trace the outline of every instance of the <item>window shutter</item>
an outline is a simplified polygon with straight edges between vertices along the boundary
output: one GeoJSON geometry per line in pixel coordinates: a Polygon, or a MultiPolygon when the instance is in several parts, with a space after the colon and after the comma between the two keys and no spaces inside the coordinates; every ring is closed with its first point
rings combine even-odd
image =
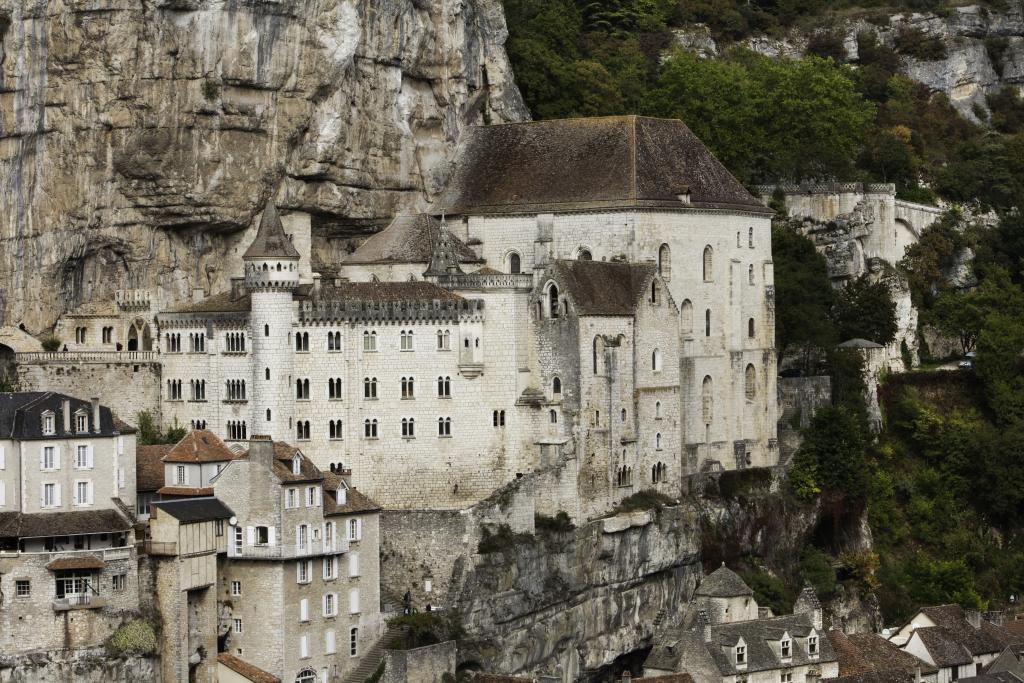
{"type": "Polygon", "coordinates": [[[54,487],[55,495],[54,493],[55,506],[61,506],[61,486],[58,482],[54,487]]]}
{"type": "Polygon", "coordinates": [[[45,454],[46,446],[40,446],[39,459],[39,464],[40,470],[45,470],[45,454]]]}
{"type": "Polygon", "coordinates": [[[301,525],[297,525],[295,528],[295,546],[297,552],[301,551],[300,542],[300,531],[301,525]]]}
{"type": "Polygon", "coordinates": [[[119,466],[117,475],[118,479],[118,488],[122,490],[125,486],[125,471],[124,466],[119,466]]]}
{"type": "Polygon", "coordinates": [[[5,453],[5,447],[0,444],[0,470],[4,470],[6,468],[5,453]]]}
{"type": "Polygon", "coordinates": [[[87,445],[87,465],[90,469],[94,467],[94,448],[92,444],[87,445]]]}
{"type": "Polygon", "coordinates": [[[268,527],[268,545],[272,546],[276,545],[276,527],[268,527]]]}
{"type": "Polygon", "coordinates": [[[299,620],[304,622],[308,620],[308,599],[302,598],[300,601],[300,610],[299,620]]]}
{"type": "Polygon", "coordinates": [[[330,561],[330,557],[324,557],[322,565],[322,578],[326,580],[329,578],[329,574],[328,570],[330,561]]]}
{"type": "Polygon", "coordinates": [[[357,519],[357,540],[361,540],[362,538],[362,521],[361,519],[357,519]]]}
{"type": "Polygon", "coordinates": [[[326,653],[331,654],[336,651],[335,630],[328,630],[325,634],[325,649],[326,653]]]}
{"type": "Polygon", "coordinates": [[[300,639],[300,658],[307,658],[309,655],[308,639],[308,635],[302,635],[300,639]]]}
{"type": "Polygon", "coordinates": [[[60,469],[61,465],[61,450],[60,446],[54,446],[54,459],[55,469],[60,469]]]}
{"type": "Polygon", "coordinates": [[[349,556],[349,577],[357,577],[359,574],[359,557],[358,552],[352,552],[349,556]]]}
{"type": "Polygon", "coordinates": [[[5,482],[2,480],[0,480],[0,506],[6,505],[5,494],[5,482]]]}
{"type": "Polygon", "coordinates": [[[40,484],[40,507],[45,506],[45,484],[40,484]]]}
{"type": "Polygon", "coordinates": [[[349,594],[350,610],[350,614],[357,614],[359,611],[359,593],[358,588],[351,589],[349,594]]]}
{"type": "Polygon", "coordinates": [[[90,506],[94,504],[94,489],[93,484],[90,480],[86,485],[87,493],[87,502],[90,506]]]}
{"type": "Polygon", "coordinates": [[[322,598],[322,616],[328,616],[329,614],[327,600],[328,602],[328,595],[325,594],[322,598]]]}
{"type": "Polygon", "coordinates": [[[255,545],[255,528],[251,526],[247,526],[247,545],[251,546],[255,545]]]}

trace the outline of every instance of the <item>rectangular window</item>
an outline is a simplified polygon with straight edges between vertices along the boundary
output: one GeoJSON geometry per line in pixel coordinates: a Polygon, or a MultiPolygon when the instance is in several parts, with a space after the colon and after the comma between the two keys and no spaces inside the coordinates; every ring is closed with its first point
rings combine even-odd
{"type": "Polygon", "coordinates": [[[115,592],[120,592],[125,590],[126,584],[126,574],[119,574],[112,577],[112,590],[115,592]]]}
{"type": "Polygon", "coordinates": [[[21,598],[27,598],[31,596],[31,582],[28,580],[16,580],[15,584],[16,590],[16,597],[21,598]]]}
{"type": "Polygon", "coordinates": [[[91,504],[92,500],[91,482],[87,481],[76,481],[75,486],[75,505],[83,506],[91,504]]]}
{"type": "Polygon", "coordinates": [[[176,468],[176,484],[181,485],[187,484],[187,473],[185,465],[177,465],[176,468]]]}
{"type": "Polygon", "coordinates": [[[254,541],[255,545],[270,545],[270,527],[264,526],[257,526],[255,529],[255,537],[254,541]]]}
{"type": "Polygon", "coordinates": [[[224,536],[225,524],[224,519],[216,519],[215,522],[215,536],[220,537],[224,536]]]}
{"type": "Polygon", "coordinates": [[[236,580],[231,582],[231,594],[233,597],[237,597],[241,596],[242,592],[241,587],[241,582],[236,580]]]}
{"type": "Polygon", "coordinates": [[[781,674],[781,683],[792,683],[792,672],[786,672],[781,674]]]}
{"type": "Polygon", "coordinates": [[[236,633],[243,633],[242,624],[242,620],[239,618],[235,618],[234,621],[233,631],[236,633]]]}
{"type": "Polygon", "coordinates": [[[297,505],[296,501],[297,497],[297,489],[293,488],[289,488],[286,492],[286,508],[295,508],[297,505]]]}
{"type": "Polygon", "coordinates": [[[358,552],[351,552],[349,555],[349,577],[359,577],[359,556],[358,552]]]}
{"type": "Polygon", "coordinates": [[[735,651],[736,664],[745,664],[745,646],[736,646],[735,651]]]}
{"type": "Polygon", "coordinates": [[[45,414],[43,417],[43,431],[45,435],[53,435],[55,432],[55,418],[53,414],[45,414]]]}
{"type": "Polygon", "coordinates": [[[326,617],[331,617],[335,616],[337,612],[336,595],[333,593],[324,594],[323,607],[323,615],[326,617]]]}
{"type": "Polygon", "coordinates": [[[359,592],[358,588],[352,588],[349,592],[349,610],[350,614],[358,614],[360,610],[359,601],[359,592]]]}
{"type": "Polygon", "coordinates": [[[310,582],[311,568],[311,561],[307,560],[302,560],[297,563],[297,582],[301,584],[305,584],[310,582]]]}
{"type": "Polygon", "coordinates": [[[337,578],[337,558],[333,556],[325,557],[323,561],[323,580],[332,580],[337,578]]]}
{"type": "Polygon", "coordinates": [[[307,507],[315,507],[319,505],[319,501],[318,488],[314,486],[307,489],[307,507]]]}
{"type": "Polygon", "coordinates": [[[808,639],[808,652],[810,655],[814,655],[818,654],[818,640],[817,636],[810,636],[808,639]]]}
{"type": "Polygon", "coordinates": [[[44,483],[42,489],[42,502],[41,500],[42,507],[54,507],[58,505],[57,498],[57,485],[53,483],[44,483]]]}
{"type": "Polygon", "coordinates": [[[75,465],[76,469],[88,469],[91,465],[89,455],[89,445],[76,445],[75,465]]]}
{"type": "Polygon", "coordinates": [[[88,419],[87,415],[78,414],[80,415],[76,415],[76,432],[80,433],[84,433],[88,432],[88,419]]]}
{"type": "Polygon", "coordinates": [[[791,640],[782,640],[780,644],[781,646],[781,655],[783,658],[787,658],[791,657],[791,640]]]}
{"type": "Polygon", "coordinates": [[[302,635],[300,638],[300,658],[304,659],[310,657],[309,650],[309,635],[302,635]]]}
{"type": "Polygon", "coordinates": [[[53,470],[58,469],[58,465],[56,461],[56,448],[53,446],[44,446],[42,450],[42,456],[41,469],[46,470],[53,470]]]}

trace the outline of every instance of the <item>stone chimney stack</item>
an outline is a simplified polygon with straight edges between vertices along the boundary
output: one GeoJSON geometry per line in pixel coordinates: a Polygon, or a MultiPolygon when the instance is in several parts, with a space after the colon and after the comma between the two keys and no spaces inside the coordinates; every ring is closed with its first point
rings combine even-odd
{"type": "Polygon", "coordinates": [[[710,643],[712,638],[711,627],[711,623],[707,611],[704,609],[699,609],[697,615],[697,627],[701,634],[703,642],[710,643]]]}
{"type": "Polygon", "coordinates": [[[264,435],[254,435],[250,440],[249,461],[266,469],[272,469],[274,461],[274,444],[270,436],[264,435]]]}
{"type": "Polygon", "coordinates": [[[980,629],[981,625],[980,622],[981,618],[981,614],[980,610],[974,609],[965,609],[964,612],[966,620],[976,629],[980,629]]]}
{"type": "Polygon", "coordinates": [[[93,432],[101,432],[100,411],[100,401],[99,397],[91,397],[92,410],[93,432]]]}
{"type": "Polygon", "coordinates": [[[823,627],[823,611],[820,603],[811,585],[807,582],[797,599],[793,609],[793,614],[809,614],[814,628],[820,631],[823,627]]]}
{"type": "Polygon", "coordinates": [[[69,399],[65,398],[62,403],[63,423],[63,430],[66,434],[71,432],[71,404],[69,399]]]}

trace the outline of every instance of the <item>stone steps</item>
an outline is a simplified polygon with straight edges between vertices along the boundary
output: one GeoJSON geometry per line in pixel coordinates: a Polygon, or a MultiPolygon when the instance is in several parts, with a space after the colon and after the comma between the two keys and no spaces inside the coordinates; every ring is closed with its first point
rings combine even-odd
{"type": "Polygon", "coordinates": [[[389,626],[382,637],[378,640],[362,658],[358,666],[341,679],[343,683],[365,683],[374,673],[383,660],[385,649],[397,638],[403,633],[403,628],[389,626]]]}

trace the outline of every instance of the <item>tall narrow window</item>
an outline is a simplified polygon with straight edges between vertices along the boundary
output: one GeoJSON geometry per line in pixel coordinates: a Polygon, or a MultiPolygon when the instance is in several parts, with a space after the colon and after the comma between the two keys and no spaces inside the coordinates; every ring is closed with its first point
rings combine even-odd
{"type": "Polygon", "coordinates": [[[415,397],[414,388],[414,377],[401,377],[401,397],[404,399],[412,399],[415,397]]]}
{"type": "Polygon", "coordinates": [[[662,362],[661,353],[659,349],[655,349],[652,353],[652,370],[655,372],[660,372],[662,369],[662,362]]]}
{"type": "Polygon", "coordinates": [[[753,364],[747,364],[745,371],[745,396],[746,400],[750,401],[754,400],[756,393],[756,371],[753,364]]]}
{"type": "Polygon", "coordinates": [[[552,387],[553,394],[560,395],[562,390],[562,386],[560,378],[556,376],[553,378],[552,387]]]}
{"type": "Polygon", "coordinates": [[[550,283],[548,290],[548,312],[550,318],[559,318],[559,299],[558,301],[559,294],[557,286],[553,283],[550,283]]]}
{"type": "Polygon", "coordinates": [[[521,271],[521,256],[517,253],[513,252],[509,254],[508,261],[508,265],[509,273],[514,274],[519,274],[521,271]]]}
{"type": "Polygon", "coordinates": [[[755,285],[755,272],[754,267],[752,264],[748,266],[748,285],[755,285]]]}
{"type": "Polygon", "coordinates": [[[749,248],[754,248],[754,228],[750,227],[748,230],[748,244],[749,248]]]}
{"type": "Polygon", "coordinates": [[[705,376],[702,382],[702,416],[704,424],[711,424],[713,417],[713,382],[711,376],[705,376]]]}
{"type": "Polygon", "coordinates": [[[705,313],[705,336],[710,338],[711,334],[711,312],[708,308],[705,313]]]}
{"type": "Polygon", "coordinates": [[[364,380],[364,399],[377,399],[377,379],[375,378],[366,377],[364,380]]]}
{"type": "Polygon", "coordinates": [[[703,279],[705,282],[709,282],[713,280],[713,248],[709,245],[704,248],[703,255],[703,279]]]}
{"type": "Polygon", "coordinates": [[[440,417],[438,420],[438,437],[447,437],[451,435],[451,417],[440,417]]]}
{"type": "Polygon", "coordinates": [[[755,322],[754,318],[748,318],[748,338],[755,338],[755,322]]]}
{"type": "Polygon", "coordinates": [[[682,333],[692,333],[693,329],[693,306],[690,300],[686,299],[682,303],[680,311],[680,325],[682,333]]]}
{"type": "Polygon", "coordinates": [[[450,376],[439,376],[437,380],[437,396],[443,398],[451,398],[451,380],[450,376]]]}
{"type": "Polygon", "coordinates": [[[662,244],[659,249],[658,256],[658,271],[661,278],[667,281],[670,280],[671,274],[671,260],[670,249],[667,244],[662,244]]]}

